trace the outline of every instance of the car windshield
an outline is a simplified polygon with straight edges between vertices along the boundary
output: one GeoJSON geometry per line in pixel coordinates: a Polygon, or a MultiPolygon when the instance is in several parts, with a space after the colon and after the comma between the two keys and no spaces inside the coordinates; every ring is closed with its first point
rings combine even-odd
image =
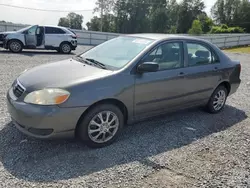
{"type": "Polygon", "coordinates": [[[106,42],[88,51],[80,56],[86,59],[93,59],[105,65],[106,66],[113,67],[117,69],[119,69],[126,65],[128,63],[147,47],[149,45],[154,41],[150,39],[148,39],[131,37],[127,36],[123,36],[125,37],[119,37],[106,42]]]}
{"type": "Polygon", "coordinates": [[[29,29],[30,28],[34,26],[29,26],[24,28],[23,28],[17,31],[18,32],[22,32],[29,29]]]}

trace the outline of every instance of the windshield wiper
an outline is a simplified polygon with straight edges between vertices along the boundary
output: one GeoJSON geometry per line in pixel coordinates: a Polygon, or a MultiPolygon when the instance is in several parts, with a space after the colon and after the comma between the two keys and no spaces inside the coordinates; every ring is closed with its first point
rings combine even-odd
{"type": "Polygon", "coordinates": [[[107,69],[107,67],[102,63],[94,59],[88,58],[86,58],[86,60],[102,68],[103,69],[107,69]]]}
{"type": "Polygon", "coordinates": [[[96,60],[89,58],[84,58],[80,56],[76,56],[75,59],[76,60],[81,61],[79,62],[83,62],[89,65],[91,65],[98,66],[98,67],[103,69],[107,69],[107,67],[103,64],[99,62],[96,60]]]}

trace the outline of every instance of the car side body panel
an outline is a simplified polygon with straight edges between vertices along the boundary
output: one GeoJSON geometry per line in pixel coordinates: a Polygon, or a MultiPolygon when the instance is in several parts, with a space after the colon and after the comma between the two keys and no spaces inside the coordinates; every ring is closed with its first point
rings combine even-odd
{"type": "MultiPolygon", "coordinates": [[[[74,39],[70,36],[72,36],[72,32],[71,32],[65,28],[62,27],[57,27],[63,30],[66,33],[64,34],[46,34],[44,31],[44,44],[41,46],[36,46],[37,40],[36,41],[36,36],[24,34],[24,32],[5,32],[8,33],[8,34],[4,42],[4,43],[3,47],[7,49],[8,49],[8,42],[11,40],[18,40],[22,42],[24,48],[27,49],[46,49],[53,50],[58,49],[63,42],[67,42],[71,44],[72,48],[72,50],[75,50],[77,46],[77,39],[74,39]]],[[[43,27],[45,28],[47,26],[40,26],[38,27],[43,27]]],[[[56,28],[57,28],[56,26],[52,26],[56,28]]]]}

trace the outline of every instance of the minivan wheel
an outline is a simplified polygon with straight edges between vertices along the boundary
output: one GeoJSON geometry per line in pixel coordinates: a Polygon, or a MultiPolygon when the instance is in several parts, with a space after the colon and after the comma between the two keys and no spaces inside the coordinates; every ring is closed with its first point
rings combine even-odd
{"type": "Polygon", "coordinates": [[[215,114],[216,113],[220,112],[224,107],[227,99],[228,93],[227,89],[223,86],[219,86],[213,93],[207,105],[208,112],[211,113],[215,114]]]}
{"type": "Polygon", "coordinates": [[[69,54],[70,53],[72,49],[70,44],[66,42],[65,42],[61,44],[60,47],[60,52],[65,54],[69,54]]]}
{"type": "Polygon", "coordinates": [[[23,47],[21,42],[17,40],[12,40],[10,41],[8,46],[10,51],[14,53],[18,53],[22,51],[23,47]]]}
{"type": "Polygon", "coordinates": [[[97,106],[96,106],[87,113],[82,119],[78,126],[77,130],[77,134],[83,142],[84,141],[89,147],[98,148],[103,147],[109,145],[114,142],[120,133],[123,127],[124,123],[124,117],[121,111],[117,106],[110,104],[102,104],[97,106]]]}

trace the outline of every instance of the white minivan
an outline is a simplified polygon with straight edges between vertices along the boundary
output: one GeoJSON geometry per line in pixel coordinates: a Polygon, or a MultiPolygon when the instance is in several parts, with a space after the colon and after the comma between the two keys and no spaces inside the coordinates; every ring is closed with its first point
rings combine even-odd
{"type": "Polygon", "coordinates": [[[69,54],[71,51],[76,49],[77,45],[77,38],[76,34],[72,31],[66,28],[57,26],[45,26],[33,25],[14,32],[1,32],[0,35],[0,47],[2,47],[11,51],[15,53],[19,53],[20,52],[24,49],[37,49],[56,50],[61,53],[69,54]]]}

